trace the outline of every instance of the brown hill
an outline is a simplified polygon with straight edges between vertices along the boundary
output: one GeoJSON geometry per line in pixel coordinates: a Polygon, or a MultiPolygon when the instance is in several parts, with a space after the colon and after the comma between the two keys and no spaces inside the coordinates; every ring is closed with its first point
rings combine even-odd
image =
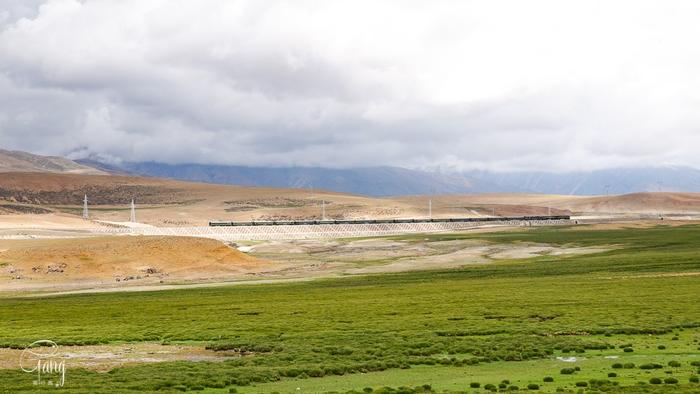
{"type": "Polygon", "coordinates": [[[0,208],[0,212],[32,212],[32,207],[77,215],[81,214],[83,195],[88,194],[92,219],[111,221],[125,221],[129,219],[128,205],[133,197],[137,204],[137,217],[140,222],[157,225],[203,225],[212,219],[244,220],[321,218],[323,204],[328,218],[362,217],[408,217],[416,214],[410,206],[387,199],[381,199],[315,190],[245,187],[187,182],[156,178],[139,177],[37,173],[0,173],[0,208]]]}
{"type": "Polygon", "coordinates": [[[41,283],[74,283],[79,282],[120,283],[129,282],[137,284],[165,281],[220,279],[230,277],[242,277],[250,272],[259,272],[275,264],[244,254],[216,240],[184,237],[144,237],[122,236],[118,237],[106,237],[58,239],[0,240],[0,284],[23,283],[31,286],[41,283]]]}
{"type": "Polygon", "coordinates": [[[700,193],[660,192],[651,192],[611,196],[581,197],[573,199],[566,199],[552,203],[559,208],[567,209],[578,212],[603,213],[630,213],[653,214],[676,213],[680,214],[689,213],[700,213],[700,193]]]}
{"type": "Polygon", "coordinates": [[[83,165],[62,157],[50,156],[42,156],[20,151],[12,151],[0,149],[0,172],[13,172],[17,171],[26,172],[44,172],[61,173],[84,174],[106,174],[105,172],[83,165]]]}
{"type": "Polygon", "coordinates": [[[8,172],[0,174],[0,200],[31,204],[52,205],[65,205],[80,204],[85,194],[89,196],[91,203],[96,205],[123,204],[133,198],[137,198],[144,203],[157,204],[180,203],[188,200],[187,191],[190,187],[173,181],[155,178],[128,177],[120,176],[63,174],[32,172],[8,172]]]}
{"type": "Polygon", "coordinates": [[[0,214],[40,214],[50,212],[78,217],[81,213],[83,195],[88,194],[92,219],[125,223],[129,218],[128,205],[133,197],[137,204],[137,220],[142,223],[163,226],[179,226],[206,225],[209,220],[321,219],[324,204],[327,218],[373,218],[424,217],[428,215],[428,200],[432,199],[432,217],[511,216],[580,213],[691,213],[700,212],[700,193],[642,193],[618,196],[585,197],[530,194],[498,194],[430,196],[412,196],[389,198],[375,198],[317,190],[247,187],[186,182],[155,178],[108,175],[84,175],[28,172],[0,173],[0,214]]]}

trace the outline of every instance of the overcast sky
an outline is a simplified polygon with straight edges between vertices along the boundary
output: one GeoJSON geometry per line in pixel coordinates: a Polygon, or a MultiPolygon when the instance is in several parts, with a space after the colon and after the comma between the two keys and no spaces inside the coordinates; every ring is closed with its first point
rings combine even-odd
{"type": "Polygon", "coordinates": [[[0,147],[76,158],[93,155],[110,160],[185,162],[254,165],[314,165],[332,167],[387,165],[442,169],[549,170],[593,169],[619,166],[700,165],[700,1],[409,1],[296,1],[0,0],[0,147]]]}

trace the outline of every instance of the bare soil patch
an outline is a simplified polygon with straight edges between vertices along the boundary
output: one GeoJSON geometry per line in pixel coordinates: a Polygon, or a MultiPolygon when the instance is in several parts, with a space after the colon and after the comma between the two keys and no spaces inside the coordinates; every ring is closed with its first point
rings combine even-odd
{"type": "Polygon", "coordinates": [[[432,242],[428,239],[404,241],[388,238],[378,238],[351,240],[327,240],[321,239],[257,242],[242,246],[248,253],[238,251],[239,245],[228,245],[212,239],[184,237],[109,236],[77,237],[66,238],[0,239],[0,290],[6,294],[15,293],[40,292],[121,291],[136,288],[168,288],[201,284],[262,282],[266,281],[297,280],[345,275],[453,268],[490,263],[500,260],[523,259],[544,255],[560,255],[603,252],[606,248],[586,248],[524,243],[497,244],[481,240],[470,239],[432,242]]]}
{"type": "Polygon", "coordinates": [[[285,263],[288,267],[286,273],[292,275],[307,275],[313,272],[317,275],[321,272],[328,274],[363,274],[451,268],[473,265],[486,264],[499,260],[510,259],[523,259],[545,255],[563,255],[604,252],[609,248],[576,247],[523,243],[496,244],[481,240],[459,240],[432,242],[422,241],[405,242],[381,238],[375,238],[346,242],[319,240],[263,242],[253,246],[251,253],[262,258],[285,263]]]}
{"type": "Polygon", "coordinates": [[[64,285],[105,286],[192,281],[202,281],[241,278],[279,268],[276,264],[247,255],[216,240],[186,237],[155,237],[114,236],[104,237],[57,239],[0,240],[0,288],[11,289],[34,288],[52,288],[64,285]]]}
{"type": "MultiPolygon", "coordinates": [[[[203,347],[183,345],[165,345],[154,343],[129,343],[125,344],[85,346],[59,346],[57,354],[61,359],[66,361],[66,369],[81,368],[103,372],[126,365],[133,364],[175,361],[223,361],[228,359],[240,357],[240,354],[232,351],[218,352],[205,349],[203,347]]],[[[0,348],[0,369],[20,369],[19,362],[22,351],[18,349],[0,348]]]]}

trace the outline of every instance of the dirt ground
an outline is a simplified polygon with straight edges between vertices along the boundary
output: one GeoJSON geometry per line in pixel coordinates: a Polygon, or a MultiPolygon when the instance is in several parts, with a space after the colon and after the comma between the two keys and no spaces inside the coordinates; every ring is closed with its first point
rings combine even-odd
{"type": "MultiPolygon", "coordinates": [[[[176,345],[165,345],[147,342],[143,343],[115,344],[88,346],[59,346],[56,354],[61,360],[65,360],[67,368],[83,368],[103,372],[125,365],[132,364],[149,363],[171,361],[220,361],[243,356],[235,351],[211,351],[198,346],[176,345]]],[[[20,369],[19,362],[22,350],[18,349],[0,348],[0,369],[20,369]]]]}
{"type": "Polygon", "coordinates": [[[602,248],[578,248],[526,243],[496,244],[478,240],[464,240],[437,242],[419,241],[406,242],[383,238],[348,240],[319,240],[265,241],[236,245],[205,238],[158,236],[154,237],[121,235],[80,238],[45,238],[0,240],[0,293],[10,294],[39,292],[120,291],[134,288],[145,289],[171,288],[184,285],[225,283],[229,284],[289,280],[306,280],[320,277],[449,268],[491,263],[498,260],[528,258],[548,254],[560,255],[602,252],[602,248]]]}
{"type": "Polygon", "coordinates": [[[381,238],[344,241],[330,240],[276,241],[261,242],[251,246],[250,254],[268,260],[286,263],[290,267],[284,271],[300,273],[324,271],[328,273],[357,274],[396,272],[459,267],[491,263],[498,260],[511,259],[522,259],[552,254],[560,255],[604,252],[606,248],[563,247],[551,245],[522,243],[506,244],[496,244],[478,240],[464,240],[433,242],[403,242],[381,238]]]}
{"type": "Polygon", "coordinates": [[[242,279],[281,269],[283,265],[250,256],[216,240],[186,237],[103,236],[86,238],[0,240],[0,289],[5,291],[97,287],[115,287],[149,284],[216,281],[242,279]]]}
{"type": "Polygon", "coordinates": [[[50,214],[12,214],[0,215],[0,230],[21,229],[42,229],[46,230],[67,229],[79,230],[98,227],[93,222],[84,220],[74,215],[63,214],[59,213],[52,213],[50,214]]]}

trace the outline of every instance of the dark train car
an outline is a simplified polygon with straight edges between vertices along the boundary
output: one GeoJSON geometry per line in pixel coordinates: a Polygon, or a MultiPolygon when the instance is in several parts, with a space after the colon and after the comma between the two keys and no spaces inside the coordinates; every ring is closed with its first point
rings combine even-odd
{"type": "Polygon", "coordinates": [[[530,216],[508,217],[448,218],[416,218],[394,219],[358,219],[336,220],[332,219],[326,220],[291,220],[269,221],[253,221],[245,222],[214,220],[209,222],[209,226],[213,227],[232,226],[268,226],[291,225],[317,225],[340,224],[385,224],[408,223],[438,223],[459,222],[474,223],[485,222],[483,223],[506,221],[547,221],[570,220],[570,216],[566,215],[553,215],[551,216],[530,216]]]}

